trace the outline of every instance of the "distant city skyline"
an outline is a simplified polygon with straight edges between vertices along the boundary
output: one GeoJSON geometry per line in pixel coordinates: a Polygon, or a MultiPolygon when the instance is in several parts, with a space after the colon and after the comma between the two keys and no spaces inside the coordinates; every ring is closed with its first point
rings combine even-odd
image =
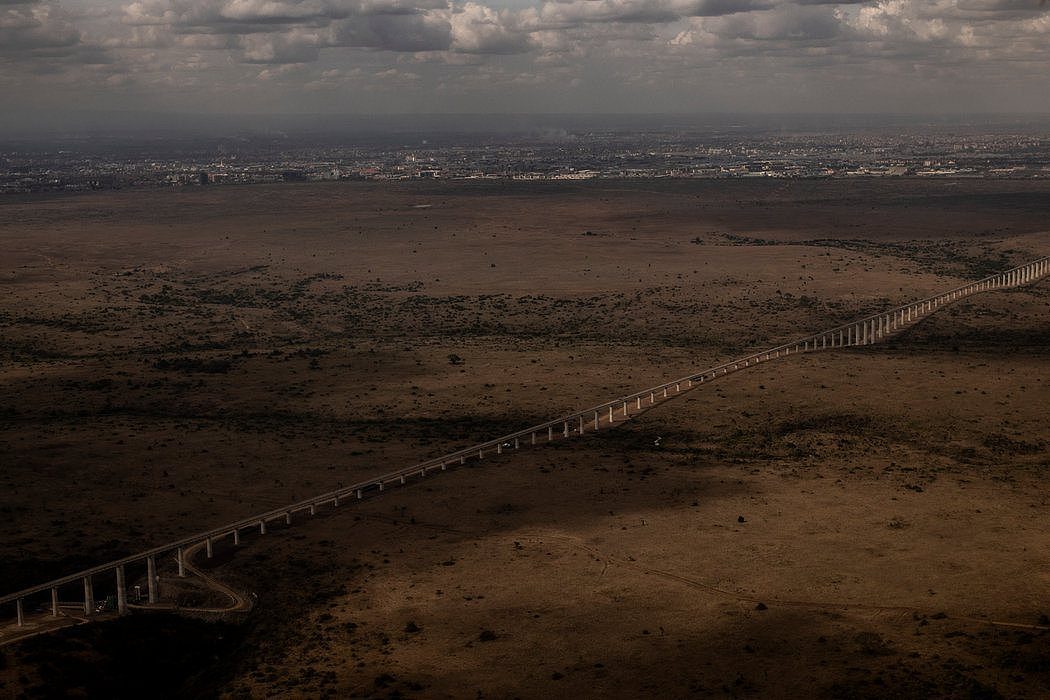
{"type": "Polygon", "coordinates": [[[6,108],[31,120],[38,114],[99,110],[217,114],[266,113],[430,114],[435,113],[871,112],[925,113],[1050,112],[1046,57],[1050,30],[1050,7],[1035,0],[880,0],[873,2],[828,2],[824,0],[491,0],[456,2],[433,0],[0,0],[0,89],[6,108]]]}

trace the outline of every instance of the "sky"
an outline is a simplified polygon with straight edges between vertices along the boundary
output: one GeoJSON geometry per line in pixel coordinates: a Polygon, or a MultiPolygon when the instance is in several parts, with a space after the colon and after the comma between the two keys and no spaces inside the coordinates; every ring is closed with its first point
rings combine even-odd
{"type": "Polygon", "coordinates": [[[877,0],[857,3],[811,0],[122,0],[0,0],[0,100],[6,110],[29,114],[92,110],[234,114],[249,113],[411,114],[442,113],[698,113],[710,112],[905,113],[1050,112],[1050,3],[1038,0],[877,0]]]}

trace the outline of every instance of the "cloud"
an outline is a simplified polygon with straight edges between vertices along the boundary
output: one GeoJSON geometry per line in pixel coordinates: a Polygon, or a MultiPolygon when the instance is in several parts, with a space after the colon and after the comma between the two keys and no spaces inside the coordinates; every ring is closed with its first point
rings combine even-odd
{"type": "Polygon", "coordinates": [[[81,32],[69,22],[61,11],[50,4],[19,4],[0,12],[0,54],[28,59],[35,53],[45,53],[52,56],[64,50],[73,51],[81,46],[81,32]]]}
{"type": "Polygon", "coordinates": [[[1017,93],[1050,109],[1043,78],[1050,14],[1033,0],[534,0],[532,6],[498,7],[488,0],[132,0],[117,11],[105,0],[78,0],[75,12],[58,7],[57,0],[0,0],[0,77],[5,84],[44,85],[36,76],[100,91],[170,87],[207,95],[271,95],[278,103],[295,94],[340,96],[347,85],[381,91],[394,84],[404,93],[403,104],[429,104],[432,98],[475,95],[479,103],[537,105],[547,92],[560,95],[557,109],[590,108],[601,101],[620,109],[683,109],[698,103],[692,95],[723,93],[742,105],[769,104],[769,94],[782,94],[786,104],[809,90],[855,94],[861,84],[871,93],[891,94],[911,85],[920,97],[949,89],[932,84],[937,79],[961,93],[1027,85],[1017,93]],[[747,96],[750,85],[764,85],[761,96],[747,96]]]}
{"type": "Polygon", "coordinates": [[[532,43],[528,32],[519,27],[514,16],[507,12],[499,12],[473,2],[468,2],[459,10],[450,15],[451,41],[450,49],[457,52],[479,54],[511,54],[527,52],[531,47],[532,43]]]}

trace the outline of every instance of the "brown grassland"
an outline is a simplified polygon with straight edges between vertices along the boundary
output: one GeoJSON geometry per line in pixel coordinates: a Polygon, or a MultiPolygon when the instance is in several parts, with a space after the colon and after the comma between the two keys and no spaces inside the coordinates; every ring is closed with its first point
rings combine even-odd
{"type": "MultiPolygon", "coordinates": [[[[463,183],[317,184],[137,191],[0,199],[0,592],[4,593],[409,464],[1050,254],[1050,181],[661,181],[558,184],[463,183]]],[[[259,597],[254,612],[239,621],[199,621],[146,612],[0,646],[0,696],[23,697],[601,697],[1034,698],[1050,696],[1050,424],[1050,281],[1028,287],[973,296],[878,346],[791,357],[706,385],[610,431],[497,456],[259,536],[221,545],[208,565],[216,576],[259,597]]]]}

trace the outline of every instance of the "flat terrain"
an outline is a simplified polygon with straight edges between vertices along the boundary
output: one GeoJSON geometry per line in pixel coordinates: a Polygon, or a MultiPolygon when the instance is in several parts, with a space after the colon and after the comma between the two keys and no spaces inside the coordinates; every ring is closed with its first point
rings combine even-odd
{"type": "MultiPolygon", "coordinates": [[[[659,181],[569,184],[334,184],[204,188],[0,200],[0,589],[9,591],[424,459],[1050,254],[1050,182],[893,180],[839,181],[659,181]]],[[[1050,485],[1050,283],[974,297],[877,346],[794,357],[720,380],[604,433],[487,460],[331,513],[219,548],[210,573],[259,597],[245,622],[216,624],[147,614],[67,630],[0,649],[0,693],[30,697],[157,694],[244,697],[712,697],[1043,697],[1050,692],[1050,485]]]]}

